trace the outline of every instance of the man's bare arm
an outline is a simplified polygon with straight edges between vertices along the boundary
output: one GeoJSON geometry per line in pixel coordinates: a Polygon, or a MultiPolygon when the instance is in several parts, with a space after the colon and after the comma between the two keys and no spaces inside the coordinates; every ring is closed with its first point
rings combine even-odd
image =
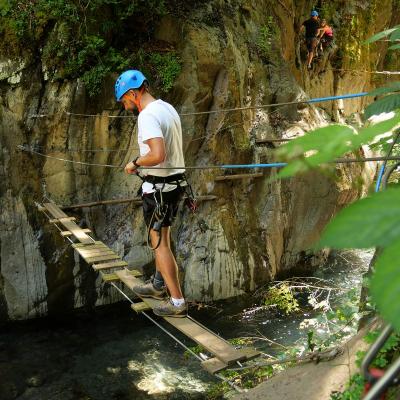
{"type": "MultiPolygon", "coordinates": [[[[135,162],[140,166],[155,166],[159,164],[164,160],[166,156],[164,138],[156,138],[148,139],[145,143],[149,146],[150,150],[148,153],[143,156],[140,156],[135,162]]],[[[136,172],[137,167],[131,162],[125,166],[125,172],[131,174],[137,173],[136,172]]]]}

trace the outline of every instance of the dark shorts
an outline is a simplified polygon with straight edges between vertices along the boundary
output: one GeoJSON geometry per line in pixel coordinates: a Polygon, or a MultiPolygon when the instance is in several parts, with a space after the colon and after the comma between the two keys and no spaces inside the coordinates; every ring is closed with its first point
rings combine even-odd
{"type": "Polygon", "coordinates": [[[314,51],[318,43],[318,39],[315,37],[308,37],[307,36],[306,41],[307,48],[309,52],[314,51]]]}
{"type": "MultiPolygon", "coordinates": [[[[177,214],[179,204],[184,194],[184,189],[179,187],[178,188],[168,192],[163,192],[163,202],[166,208],[166,214],[162,226],[165,227],[171,226],[177,214]]],[[[154,222],[154,218],[152,219],[154,211],[156,206],[156,202],[154,198],[154,193],[151,193],[142,195],[143,203],[143,213],[145,222],[148,228],[150,224],[154,222]]],[[[159,192],[156,192],[156,197],[159,202],[160,198],[159,192]]]]}

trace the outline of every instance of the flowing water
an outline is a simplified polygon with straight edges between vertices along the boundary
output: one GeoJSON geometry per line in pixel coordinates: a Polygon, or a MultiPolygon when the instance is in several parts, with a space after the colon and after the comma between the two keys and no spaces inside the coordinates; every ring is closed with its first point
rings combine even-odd
{"type": "MultiPolygon", "coordinates": [[[[184,355],[184,350],[168,336],[146,319],[133,313],[126,302],[96,310],[94,315],[82,314],[58,320],[46,319],[13,324],[0,332],[0,400],[92,400],[113,399],[117,400],[166,399],[204,399],[207,388],[219,380],[203,371],[195,357],[184,355]]],[[[278,313],[273,309],[260,308],[253,297],[234,301],[218,303],[213,306],[191,311],[191,315],[225,338],[248,336],[265,337],[286,346],[303,346],[307,341],[307,331],[298,327],[306,319],[318,317],[322,313],[317,311],[287,316],[278,313]]],[[[359,291],[361,284],[361,275],[367,268],[372,251],[340,253],[331,258],[328,264],[318,270],[317,277],[329,280],[329,285],[359,291]]],[[[349,302],[349,297],[333,290],[329,301],[334,308],[349,302]]],[[[259,350],[272,355],[278,348],[264,339],[254,343],[259,350]]],[[[333,333],[331,325],[317,327],[321,335],[333,333]]],[[[188,347],[194,344],[178,333],[174,332],[188,347]]],[[[346,327],[348,335],[353,334],[352,327],[346,327]]]]}

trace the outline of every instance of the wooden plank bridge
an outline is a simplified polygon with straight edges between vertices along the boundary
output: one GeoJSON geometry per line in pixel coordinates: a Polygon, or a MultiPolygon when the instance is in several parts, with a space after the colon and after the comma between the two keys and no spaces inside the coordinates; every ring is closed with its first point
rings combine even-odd
{"type": "MultiPolygon", "coordinates": [[[[54,224],[60,231],[61,236],[68,239],[71,243],[72,247],[95,271],[99,271],[104,282],[121,281],[130,291],[135,284],[143,282],[140,278],[141,272],[137,270],[128,268],[128,263],[124,261],[115,252],[102,242],[96,240],[89,236],[90,230],[82,228],[75,222],[75,218],[70,217],[55,204],[49,202],[38,206],[39,210],[43,212],[48,218],[50,223],[54,224]]],[[[228,342],[189,316],[183,318],[163,317],[164,320],[212,354],[211,358],[206,359],[201,362],[202,366],[209,372],[214,374],[238,362],[243,362],[259,356],[259,352],[251,348],[237,349],[228,342]]],[[[132,309],[139,313],[150,310],[161,301],[150,298],[142,298],[137,302],[132,303],[132,309]]]]}

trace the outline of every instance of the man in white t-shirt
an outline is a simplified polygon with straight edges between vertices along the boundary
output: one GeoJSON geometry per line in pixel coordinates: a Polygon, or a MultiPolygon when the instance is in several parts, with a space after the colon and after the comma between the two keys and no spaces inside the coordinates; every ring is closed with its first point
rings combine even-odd
{"type": "Polygon", "coordinates": [[[138,112],[138,139],[140,155],[125,166],[125,172],[129,174],[137,174],[139,166],[144,180],[142,187],[143,211],[152,247],[155,253],[156,273],[153,281],[132,288],[139,296],[163,299],[166,295],[164,281],[172,298],[167,298],[158,306],[153,309],[154,313],[161,316],[183,317],[187,315],[187,306],[183,297],[178,277],[178,270],[176,261],[170,247],[170,228],[176,215],[179,203],[183,196],[186,183],[183,152],[182,147],[182,134],[180,118],[175,109],[169,104],[161,100],[157,100],[148,92],[148,81],[140,71],[134,70],[128,70],[121,74],[115,84],[115,95],[117,101],[121,101],[125,109],[134,112],[138,112]],[[159,167],[164,169],[158,169],[153,167],[159,167]]]}

